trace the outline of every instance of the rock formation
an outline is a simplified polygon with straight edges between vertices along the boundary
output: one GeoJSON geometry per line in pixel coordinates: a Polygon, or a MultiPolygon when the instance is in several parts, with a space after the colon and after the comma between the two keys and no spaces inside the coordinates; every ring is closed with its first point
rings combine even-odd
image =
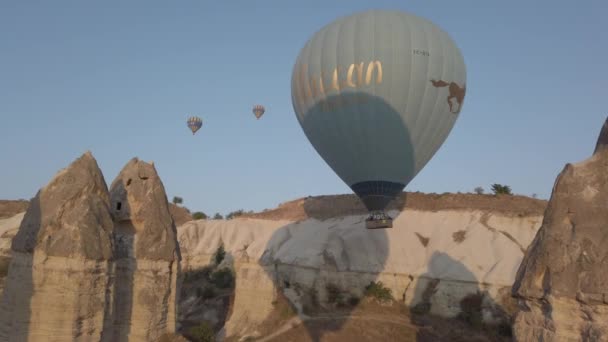
{"type": "Polygon", "coordinates": [[[56,175],[49,184],[40,190],[32,201],[12,242],[12,258],[0,306],[0,341],[40,341],[61,340],[80,341],[99,340],[101,336],[107,297],[110,262],[112,255],[111,237],[113,225],[109,207],[109,199],[107,187],[99,167],[90,153],[86,153],[56,175]]]}
{"type": "Polygon", "coordinates": [[[112,280],[114,298],[104,333],[104,341],[154,341],[167,331],[176,331],[176,306],[180,257],[174,222],[170,214],[166,195],[163,185],[153,165],[133,158],[123,169],[112,184],[110,189],[111,209],[115,222],[114,246],[115,264],[115,275],[112,280]]]}
{"type": "Polygon", "coordinates": [[[608,341],[608,171],[608,120],[603,127],[594,154],[588,159],[577,164],[567,164],[556,180],[543,223],[520,265],[513,288],[513,295],[521,302],[514,326],[514,337],[519,341],[608,341]]]}
{"type": "MultiPolygon", "coordinates": [[[[201,220],[189,222],[178,228],[180,249],[183,254],[182,264],[185,271],[194,271],[213,263],[213,256],[222,241],[228,254],[233,258],[236,281],[230,315],[224,332],[227,337],[258,336],[261,332],[260,327],[276,308],[277,297],[281,290],[298,311],[316,305],[327,308],[329,299],[328,287],[334,286],[342,290],[345,298],[361,298],[365,287],[372,281],[380,281],[391,290],[395,300],[414,307],[422,302],[430,313],[442,316],[453,317],[461,314],[463,298],[481,291],[484,297],[482,312],[484,322],[495,322],[505,317],[499,306],[510,312],[510,290],[525,249],[532,240],[542,220],[542,208],[527,215],[518,210],[498,212],[489,210],[505,200],[499,196],[481,196],[485,201],[466,202],[468,196],[453,195],[453,203],[459,203],[460,207],[455,209],[432,206],[390,212],[395,217],[393,229],[373,231],[364,228],[365,213],[322,219],[310,218],[295,222],[292,218],[281,220],[281,215],[275,211],[272,219],[239,218],[230,220],[201,220]]],[[[336,203],[332,197],[303,200],[304,209],[291,208],[288,212],[303,213],[317,218],[316,207],[322,210],[336,203]],[[319,202],[314,208],[306,207],[306,202],[319,202]]],[[[541,205],[545,202],[524,198],[512,198],[512,208],[519,208],[528,203],[541,205]]],[[[196,300],[195,294],[185,295],[184,301],[189,302],[196,300]]]]}
{"type": "Polygon", "coordinates": [[[173,220],[169,212],[165,190],[153,166],[135,159],[128,163],[113,183],[110,194],[100,169],[91,153],[87,152],[55,176],[32,200],[24,216],[2,220],[0,246],[5,242],[4,237],[14,234],[15,221],[22,220],[12,241],[10,257],[6,251],[0,251],[0,261],[10,261],[0,305],[0,341],[100,341],[107,342],[136,341],[155,341],[164,334],[173,334],[176,330],[176,304],[178,289],[180,255],[173,220]]]}

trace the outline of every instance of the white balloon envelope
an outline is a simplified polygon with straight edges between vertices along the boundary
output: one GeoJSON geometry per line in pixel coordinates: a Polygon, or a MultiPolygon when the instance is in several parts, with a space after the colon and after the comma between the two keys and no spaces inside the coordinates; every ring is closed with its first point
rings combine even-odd
{"type": "Polygon", "coordinates": [[[305,134],[318,153],[347,185],[359,196],[370,212],[382,213],[390,201],[400,194],[404,188],[427,163],[445,141],[460,113],[466,90],[466,70],[463,58],[458,48],[447,33],[428,20],[400,11],[372,10],[338,19],[318,31],[303,47],[293,68],[291,88],[294,111],[305,134]]]}

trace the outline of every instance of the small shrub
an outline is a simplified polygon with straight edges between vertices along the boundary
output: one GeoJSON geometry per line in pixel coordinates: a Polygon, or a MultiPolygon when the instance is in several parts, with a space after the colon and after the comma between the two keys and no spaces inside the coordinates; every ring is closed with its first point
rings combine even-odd
{"type": "Polygon", "coordinates": [[[431,307],[431,303],[429,302],[421,302],[412,307],[410,311],[413,314],[420,315],[424,315],[430,312],[431,307]]]}
{"type": "Polygon", "coordinates": [[[510,324],[507,322],[500,322],[495,328],[495,329],[498,334],[498,335],[506,337],[512,337],[512,329],[511,324],[510,324]]]}
{"type": "Polygon", "coordinates": [[[348,304],[353,307],[358,305],[360,301],[360,299],[359,298],[355,296],[351,296],[348,301],[348,304]]]}
{"type": "Polygon", "coordinates": [[[10,263],[10,258],[0,258],[0,278],[6,277],[8,274],[10,263]]]}
{"type": "Polygon", "coordinates": [[[183,199],[181,197],[175,196],[174,195],[172,202],[177,205],[177,204],[181,204],[183,203],[183,199]]]}
{"type": "Polygon", "coordinates": [[[220,243],[220,245],[216,251],[214,257],[216,266],[217,265],[218,265],[224,260],[226,252],[225,251],[223,243],[220,243]]]}
{"type": "Polygon", "coordinates": [[[192,218],[195,220],[207,219],[208,218],[206,214],[202,212],[199,211],[192,214],[192,218]]]}
{"type": "Polygon", "coordinates": [[[339,308],[343,308],[347,306],[345,302],[344,298],[341,294],[336,300],[336,306],[339,308]]]}
{"type": "Polygon", "coordinates": [[[311,314],[315,312],[319,307],[319,303],[318,296],[316,288],[312,288],[308,289],[305,293],[305,300],[303,303],[303,309],[304,313],[309,314],[311,314]]]}
{"type": "Polygon", "coordinates": [[[453,240],[454,242],[459,243],[463,242],[465,239],[466,235],[466,231],[462,230],[455,232],[452,234],[453,240]]]}
{"type": "Polygon", "coordinates": [[[461,312],[459,316],[462,319],[470,325],[475,328],[480,328],[483,324],[482,310],[482,306],[484,295],[483,293],[478,291],[477,293],[468,295],[463,298],[460,303],[461,312]]]}
{"type": "Polygon", "coordinates": [[[371,282],[365,289],[365,296],[374,298],[381,302],[384,302],[393,300],[392,293],[391,289],[384,286],[382,282],[371,282]]]}
{"type": "Polygon", "coordinates": [[[190,329],[190,334],[195,341],[200,342],[215,342],[215,335],[212,326],[207,322],[203,322],[197,326],[190,329]]]}
{"type": "Polygon", "coordinates": [[[329,283],[326,285],[327,297],[327,302],[333,304],[339,302],[341,299],[341,295],[340,290],[336,285],[329,283]]]}
{"type": "Polygon", "coordinates": [[[219,213],[215,213],[213,217],[214,220],[222,220],[223,218],[223,216],[219,213]]]}
{"type": "Polygon", "coordinates": [[[506,185],[496,184],[492,184],[492,190],[495,195],[501,194],[512,195],[511,189],[510,187],[506,185]]]}
{"type": "Polygon", "coordinates": [[[289,318],[295,315],[296,313],[290,305],[286,303],[284,303],[281,308],[280,311],[280,315],[279,313],[280,318],[284,320],[289,318]]]}
{"type": "Polygon", "coordinates": [[[214,289],[210,286],[205,286],[203,289],[199,288],[197,290],[197,296],[203,298],[203,300],[209,299],[215,297],[216,294],[214,289]]]}
{"type": "Polygon", "coordinates": [[[200,280],[208,280],[211,272],[213,268],[212,266],[206,266],[199,269],[194,270],[186,272],[185,271],[184,277],[184,281],[192,282],[200,280]]]}
{"type": "Polygon", "coordinates": [[[233,211],[226,215],[226,219],[229,220],[239,216],[241,216],[245,213],[243,209],[238,209],[240,210],[233,211]]]}
{"type": "Polygon", "coordinates": [[[423,315],[429,313],[431,310],[432,305],[431,302],[432,298],[437,291],[437,287],[441,281],[438,279],[431,279],[426,285],[421,295],[421,301],[409,310],[414,314],[423,315]]]}
{"type": "Polygon", "coordinates": [[[475,193],[480,195],[484,193],[484,189],[481,187],[479,186],[475,188],[474,191],[475,193]]]}
{"type": "Polygon", "coordinates": [[[223,288],[223,289],[232,287],[232,286],[234,282],[234,276],[231,270],[227,268],[223,268],[223,269],[216,271],[215,272],[211,274],[211,282],[216,286],[219,288],[223,288]]]}

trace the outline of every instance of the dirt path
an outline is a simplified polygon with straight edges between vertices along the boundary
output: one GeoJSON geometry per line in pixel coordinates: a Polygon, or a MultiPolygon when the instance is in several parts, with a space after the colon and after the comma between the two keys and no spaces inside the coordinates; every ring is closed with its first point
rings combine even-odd
{"type": "Polygon", "coordinates": [[[314,317],[305,315],[297,316],[289,320],[275,331],[274,333],[256,341],[257,342],[267,342],[297,327],[307,321],[317,321],[348,320],[359,320],[386,323],[391,323],[403,326],[407,326],[416,329],[417,327],[411,323],[409,318],[392,315],[384,315],[370,314],[368,315],[324,315],[314,316],[314,317]]]}

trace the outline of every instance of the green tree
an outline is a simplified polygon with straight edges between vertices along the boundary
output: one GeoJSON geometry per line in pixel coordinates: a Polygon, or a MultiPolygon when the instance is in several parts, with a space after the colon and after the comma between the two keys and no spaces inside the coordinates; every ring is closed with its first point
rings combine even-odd
{"type": "Polygon", "coordinates": [[[213,217],[214,220],[222,220],[223,218],[223,216],[219,213],[215,213],[215,215],[213,217]]]}
{"type": "Polygon", "coordinates": [[[199,342],[214,342],[216,341],[214,332],[212,326],[208,322],[204,321],[201,324],[195,327],[191,328],[190,333],[195,340],[199,342]]]}
{"type": "Polygon", "coordinates": [[[211,274],[211,282],[216,286],[219,288],[230,288],[234,283],[234,276],[231,270],[227,268],[223,268],[223,269],[216,271],[211,274]]]}
{"type": "Polygon", "coordinates": [[[216,251],[214,258],[215,260],[216,265],[218,265],[222,262],[224,258],[226,253],[224,247],[223,242],[221,242],[220,245],[216,251]]]}
{"type": "Polygon", "coordinates": [[[372,297],[382,302],[388,302],[393,300],[392,291],[390,288],[384,286],[384,284],[380,281],[376,282],[372,282],[367,286],[365,288],[365,293],[364,291],[365,296],[372,297]]]}
{"type": "Polygon", "coordinates": [[[177,205],[177,204],[181,204],[183,203],[183,199],[181,197],[175,196],[174,195],[172,202],[177,205]]]}
{"type": "Polygon", "coordinates": [[[478,186],[478,188],[477,186],[474,190],[474,192],[477,194],[483,194],[484,192],[484,191],[483,187],[478,186]]]}
{"type": "Polygon", "coordinates": [[[204,213],[199,211],[192,214],[192,218],[195,220],[207,219],[209,217],[204,213]]]}
{"type": "Polygon", "coordinates": [[[496,184],[492,184],[492,190],[495,195],[501,194],[512,195],[511,189],[510,187],[506,185],[496,184]]]}
{"type": "Polygon", "coordinates": [[[242,215],[244,214],[244,210],[242,209],[238,209],[240,210],[233,211],[226,215],[226,219],[229,220],[242,215]]]}

